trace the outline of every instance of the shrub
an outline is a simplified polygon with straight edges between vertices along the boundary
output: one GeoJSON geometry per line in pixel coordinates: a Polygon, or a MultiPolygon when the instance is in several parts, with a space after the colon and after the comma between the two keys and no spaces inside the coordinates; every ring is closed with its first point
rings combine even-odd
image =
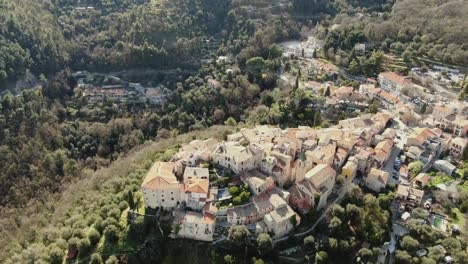
{"type": "Polygon", "coordinates": [[[108,225],[110,226],[106,227],[105,232],[104,231],[106,237],[109,241],[114,242],[118,240],[118,235],[119,231],[117,227],[114,225],[108,225]]]}
{"type": "Polygon", "coordinates": [[[234,196],[236,196],[239,192],[239,188],[235,186],[229,188],[229,193],[234,196]]]}
{"type": "Polygon", "coordinates": [[[97,253],[95,253],[91,255],[91,258],[89,263],[92,264],[99,264],[103,263],[101,255],[97,253]]]}
{"type": "Polygon", "coordinates": [[[88,238],[90,241],[92,245],[94,245],[98,243],[101,237],[99,231],[94,228],[90,228],[88,232],[88,238]]]}

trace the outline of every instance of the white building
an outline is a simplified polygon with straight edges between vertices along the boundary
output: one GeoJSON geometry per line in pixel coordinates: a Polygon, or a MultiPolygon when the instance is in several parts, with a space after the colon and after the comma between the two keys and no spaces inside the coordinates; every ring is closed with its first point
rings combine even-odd
{"type": "Polygon", "coordinates": [[[408,79],[393,72],[383,72],[379,74],[378,79],[381,88],[391,94],[395,96],[398,96],[401,92],[402,89],[411,85],[411,83],[408,79]]]}

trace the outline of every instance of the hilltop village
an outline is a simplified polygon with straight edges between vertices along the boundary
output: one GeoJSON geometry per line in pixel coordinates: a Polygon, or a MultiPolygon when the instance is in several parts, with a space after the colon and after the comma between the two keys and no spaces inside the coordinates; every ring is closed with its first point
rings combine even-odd
{"type": "MultiPolygon", "coordinates": [[[[339,121],[338,125],[327,128],[314,128],[302,126],[284,129],[267,126],[257,126],[253,128],[243,128],[220,142],[214,139],[195,140],[180,148],[179,152],[168,162],[156,162],[149,171],[141,186],[146,207],[170,210],[174,221],[172,236],[207,241],[222,239],[224,228],[235,225],[244,225],[254,234],[269,233],[273,239],[279,239],[294,230],[308,213],[326,211],[334,203],[338,202],[351,184],[357,184],[372,192],[378,193],[392,185],[396,188],[395,197],[399,217],[395,220],[403,224],[411,215],[411,210],[418,207],[431,208],[432,200],[425,192],[429,183],[456,196],[457,190],[455,186],[435,183],[436,175],[427,171],[438,171],[449,177],[454,176],[457,170],[454,160],[463,155],[467,142],[468,123],[465,118],[466,110],[464,105],[425,105],[433,108],[432,113],[423,115],[425,119],[418,122],[401,121],[402,109],[413,111],[417,106],[414,100],[403,102],[395,97],[410,82],[402,76],[389,72],[379,75],[380,88],[376,88],[376,82],[361,85],[359,92],[343,87],[333,91],[331,95],[336,96],[345,91],[381,99],[385,108],[375,114],[366,114],[353,118],[339,121]]],[[[448,225],[447,216],[431,211],[431,219],[439,219],[432,227],[446,233],[460,227],[448,225]]],[[[395,241],[389,241],[391,251],[395,251],[395,241]]],[[[343,96],[350,99],[350,93],[343,96]]]]}

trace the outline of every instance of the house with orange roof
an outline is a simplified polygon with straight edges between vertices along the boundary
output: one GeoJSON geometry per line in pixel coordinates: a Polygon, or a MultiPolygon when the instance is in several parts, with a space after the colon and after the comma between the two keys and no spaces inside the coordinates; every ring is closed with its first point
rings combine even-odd
{"type": "Polygon", "coordinates": [[[400,94],[401,90],[406,87],[408,87],[411,85],[411,81],[407,77],[401,76],[394,72],[383,72],[379,74],[378,79],[380,87],[384,90],[394,95],[396,95],[400,94]]]}
{"type": "Polygon", "coordinates": [[[431,177],[429,174],[425,173],[421,173],[417,175],[412,181],[413,186],[420,188],[425,188],[428,184],[431,179],[431,177]]]}
{"type": "Polygon", "coordinates": [[[354,88],[349,86],[342,86],[331,93],[331,96],[337,99],[342,100],[348,99],[353,94],[354,90],[354,88]]]}
{"type": "Polygon", "coordinates": [[[414,146],[422,148],[428,148],[432,150],[433,150],[437,149],[440,145],[440,141],[439,139],[441,134],[434,130],[427,128],[416,128],[409,136],[408,134],[406,145],[409,146],[414,146]]]}
{"type": "Polygon", "coordinates": [[[407,165],[402,165],[400,168],[399,173],[400,177],[402,177],[406,179],[407,180],[408,180],[409,174],[409,169],[407,165]]]}
{"type": "Polygon", "coordinates": [[[314,81],[308,81],[304,83],[304,88],[307,90],[308,89],[312,90],[316,92],[318,92],[322,86],[322,83],[321,83],[314,81]]]}
{"type": "Polygon", "coordinates": [[[195,179],[190,180],[186,183],[181,191],[183,191],[183,199],[186,203],[186,206],[194,210],[201,210],[208,200],[209,194],[209,180],[207,179],[193,178],[195,179]]]}
{"type": "Polygon", "coordinates": [[[147,174],[141,186],[145,204],[148,207],[153,208],[161,207],[165,209],[175,208],[181,202],[180,189],[180,185],[175,175],[175,163],[171,162],[155,162],[147,174]]]}
{"type": "Polygon", "coordinates": [[[378,143],[375,148],[374,147],[375,153],[374,158],[379,166],[384,166],[387,162],[391,155],[393,149],[394,143],[392,140],[387,139],[378,143]]]}
{"type": "Polygon", "coordinates": [[[385,104],[390,105],[394,105],[399,103],[400,101],[397,97],[383,90],[380,91],[380,92],[376,94],[377,98],[381,99],[385,104]]]}
{"type": "Polygon", "coordinates": [[[365,180],[365,183],[367,187],[376,192],[380,192],[382,190],[381,189],[385,188],[388,182],[389,178],[389,173],[375,168],[372,168],[365,180]]]}

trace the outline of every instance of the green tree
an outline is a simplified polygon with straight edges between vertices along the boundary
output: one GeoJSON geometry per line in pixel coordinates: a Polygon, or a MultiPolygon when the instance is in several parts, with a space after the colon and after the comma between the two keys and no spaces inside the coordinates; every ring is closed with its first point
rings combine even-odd
{"type": "Polygon", "coordinates": [[[457,252],[461,251],[462,247],[462,246],[459,240],[453,237],[448,237],[444,239],[441,244],[449,253],[454,254],[457,252]]]}
{"type": "Polygon", "coordinates": [[[248,243],[248,238],[250,235],[250,233],[246,227],[242,225],[234,225],[229,228],[228,235],[228,239],[238,247],[246,247],[248,243]]]}
{"type": "Polygon", "coordinates": [[[331,93],[330,91],[330,87],[328,86],[327,85],[324,95],[325,97],[329,97],[331,93]]]}
{"type": "Polygon", "coordinates": [[[235,262],[234,258],[230,255],[226,255],[225,257],[224,255],[224,263],[227,264],[234,264],[235,262]]]}
{"type": "Polygon", "coordinates": [[[105,262],[105,264],[118,264],[119,262],[118,258],[115,256],[113,255],[109,257],[105,262]]]}
{"type": "Polygon", "coordinates": [[[315,263],[318,264],[323,264],[328,263],[328,255],[325,251],[321,251],[317,253],[315,259],[315,263]]]}
{"type": "Polygon", "coordinates": [[[91,255],[90,262],[88,263],[93,264],[102,264],[103,262],[101,255],[98,253],[94,253],[91,255]]]}
{"type": "Polygon", "coordinates": [[[229,117],[224,123],[225,125],[230,126],[236,126],[237,124],[236,120],[232,117],[229,117]]]}
{"type": "Polygon", "coordinates": [[[88,238],[90,241],[92,245],[96,245],[99,242],[100,238],[101,237],[99,232],[93,227],[91,227],[88,231],[88,238]]]}
{"type": "Polygon", "coordinates": [[[252,263],[255,264],[265,264],[265,263],[262,259],[258,259],[254,257],[252,259],[252,263]]]}
{"type": "Polygon", "coordinates": [[[181,229],[181,225],[178,223],[176,223],[172,225],[172,229],[175,235],[178,235],[181,229]]]}
{"type": "Polygon", "coordinates": [[[396,253],[395,257],[396,259],[396,263],[407,264],[411,264],[411,257],[407,251],[397,250],[396,253]]]}
{"type": "Polygon", "coordinates": [[[236,196],[239,192],[239,188],[235,186],[233,186],[228,189],[228,190],[231,195],[236,196]]]}
{"type": "Polygon", "coordinates": [[[425,114],[427,110],[427,105],[428,104],[424,103],[421,108],[421,114],[425,114]]]}
{"type": "Polygon", "coordinates": [[[272,251],[273,247],[272,240],[269,234],[265,233],[260,233],[257,239],[258,247],[258,248],[262,255],[265,255],[272,251]]]}
{"type": "Polygon", "coordinates": [[[107,226],[104,233],[107,239],[111,242],[116,242],[118,240],[119,236],[119,228],[114,225],[111,225],[107,226]]]}
{"type": "Polygon", "coordinates": [[[63,260],[65,254],[63,250],[56,246],[52,246],[52,247],[49,252],[49,254],[50,262],[53,264],[60,264],[64,261],[63,260]]]}
{"type": "Polygon", "coordinates": [[[248,201],[250,197],[250,192],[244,191],[238,196],[241,198],[241,202],[244,203],[248,201]]]}
{"type": "Polygon", "coordinates": [[[380,107],[380,102],[377,100],[373,100],[371,104],[369,106],[367,112],[370,113],[375,114],[379,111],[380,107]]]}
{"type": "Polygon", "coordinates": [[[241,197],[237,196],[235,197],[234,197],[232,201],[234,205],[238,205],[242,204],[242,200],[241,197]]]}
{"type": "Polygon", "coordinates": [[[135,210],[135,204],[133,192],[130,189],[127,194],[127,199],[129,206],[131,210],[135,210]]]}
{"type": "Polygon", "coordinates": [[[314,115],[314,127],[318,127],[319,126],[322,124],[322,119],[320,111],[316,111],[314,115]]]}
{"type": "Polygon", "coordinates": [[[417,250],[419,246],[419,242],[415,239],[410,236],[406,235],[407,236],[404,236],[401,242],[401,247],[405,250],[410,251],[408,252],[413,252],[417,250]]]}
{"type": "Polygon", "coordinates": [[[408,168],[410,172],[412,177],[413,177],[419,174],[422,170],[424,165],[423,164],[421,161],[413,161],[415,162],[411,162],[408,166],[408,168]]]}
{"type": "Polygon", "coordinates": [[[374,256],[373,251],[367,248],[362,248],[357,252],[358,256],[360,256],[363,262],[366,263],[374,261],[374,256]]]}
{"type": "Polygon", "coordinates": [[[313,236],[309,235],[310,236],[305,237],[303,243],[304,241],[304,246],[307,250],[311,250],[315,249],[315,238],[313,236]]]}

